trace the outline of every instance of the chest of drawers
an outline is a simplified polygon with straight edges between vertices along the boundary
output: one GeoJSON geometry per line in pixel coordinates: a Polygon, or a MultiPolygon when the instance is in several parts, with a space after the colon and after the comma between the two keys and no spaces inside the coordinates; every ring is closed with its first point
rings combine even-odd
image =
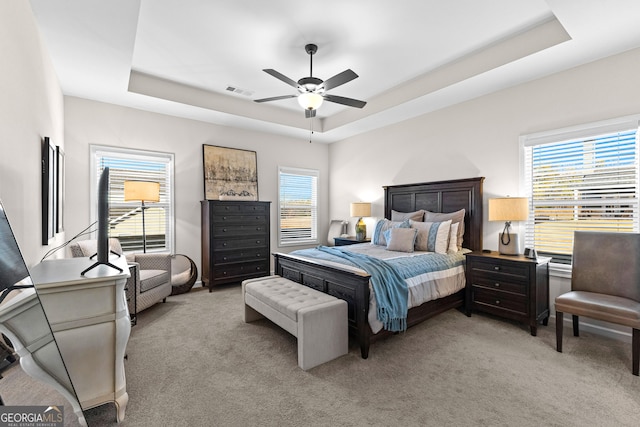
{"type": "Polygon", "coordinates": [[[549,258],[530,259],[520,255],[514,256],[501,255],[496,252],[473,252],[466,255],[466,300],[465,305],[467,314],[471,315],[471,311],[481,311],[529,324],[531,335],[535,336],[537,332],[537,325],[541,322],[547,326],[549,315],[549,283],[548,274],[549,258]]]}
{"type": "Polygon", "coordinates": [[[217,284],[238,283],[246,279],[268,275],[270,270],[270,202],[230,201],[206,200],[201,202],[202,238],[202,276],[203,286],[208,286],[210,292],[217,284]]]}

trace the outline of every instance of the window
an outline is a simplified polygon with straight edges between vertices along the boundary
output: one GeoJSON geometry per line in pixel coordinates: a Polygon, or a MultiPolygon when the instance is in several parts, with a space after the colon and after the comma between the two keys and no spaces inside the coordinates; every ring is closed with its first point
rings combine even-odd
{"type": "Polygon", "coordinates": [[[160,183],[160,201],[156,203],[145,203],[144,220],[147,252],[174,252],[173,222],[174,214],[173,191],[173,175],[174,161],[173,154],[91,145],[91,217],[94,222],[97,217],[96,206],[97,184],[103,169],[109,166],[109,219],[110,223],[109,236],[118,238],[125,252],[143,252],[143,222],[141,202],[132,201],[124,202],[124,181],[129,180],[151,181],[160,183]]]}
{"type": "Polygon", "coordinates": [[[318,244],[317,202],[318,171],[284,167],[279,167],[279,194],[278,217],[278,240],[280,246],[310,244],[318,244]]]}
{"type": "Polygon", "coordinates": [[[639,226],[639,167],[638,118],[625,118],[591,125],[524,137],[522,141],[524,152],[524,175],[525,190],[530,201],[530,215],[526,224],[525,247],[534,247],[539,254],[552,257],[552,263],[571,264],[574,231],[596,231],[639,232],[639,226]]]}

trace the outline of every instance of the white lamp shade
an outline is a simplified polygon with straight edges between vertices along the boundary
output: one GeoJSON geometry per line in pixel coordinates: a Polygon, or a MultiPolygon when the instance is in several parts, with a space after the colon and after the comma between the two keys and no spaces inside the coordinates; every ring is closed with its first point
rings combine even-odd
{"type": "Polygon", "coordinates": [[[160,185],[158,182],[140,181],[124,181],[124,201],[159,202],[160,185]]]}
{"type": "Polygon", "coordinates": [[[371,203],[361,202],[355,202],[350,204],[350,217],[367,217],[371,216],[371,203]]]}
{"type": "Polygon", "coordinates": [[[297,99],[301,107],[307,110],[314,110],[320,107],[323,102],[324,98],[319,94],[311,92],[306,92],[299,95],[297,99]]]}
{"type": "Polygon", "coordinates": [[[529,213],[528,202],[528,198],[524,197],[504,197],[502,198],[497,198],[489,199],[488,206],[489,211],[488,216],[488,221],[522,221],[527,219],[529,213]]]}

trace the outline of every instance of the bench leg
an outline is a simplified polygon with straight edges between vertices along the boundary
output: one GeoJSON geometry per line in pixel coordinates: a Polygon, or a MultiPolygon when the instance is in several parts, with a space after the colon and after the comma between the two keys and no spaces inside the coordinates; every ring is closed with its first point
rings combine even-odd
{"type": "Polygon", "coordinates": [[[297,335],[298,347],[298,364],[304,371],[348,353],[348,338],[347,303],[342,299],[302,309],[298,313],[298,331],[297,335]]]}
{"type": "Polygon", "coordinates": [[[263,318],[265,317],[260,313],[245,303],[244,308],[243,319],[245,323],[249,323],[263,318]]]}

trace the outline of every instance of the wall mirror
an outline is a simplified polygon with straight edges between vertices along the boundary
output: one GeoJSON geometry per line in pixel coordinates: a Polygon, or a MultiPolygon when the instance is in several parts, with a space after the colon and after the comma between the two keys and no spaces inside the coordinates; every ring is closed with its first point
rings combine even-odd
{"type": "Polygon", "coordinates": [[[48,321],[9,223],[4,207],[0,200],[0,334],[0,398],[5,406],[46,406],[63,405],[73,411],[64,410],[64,425],[69,425],[68,419],[86,427],[86,422],[78,399],[48,321]],[[58,397],[58,401],[49,401],[58,397]]]}

